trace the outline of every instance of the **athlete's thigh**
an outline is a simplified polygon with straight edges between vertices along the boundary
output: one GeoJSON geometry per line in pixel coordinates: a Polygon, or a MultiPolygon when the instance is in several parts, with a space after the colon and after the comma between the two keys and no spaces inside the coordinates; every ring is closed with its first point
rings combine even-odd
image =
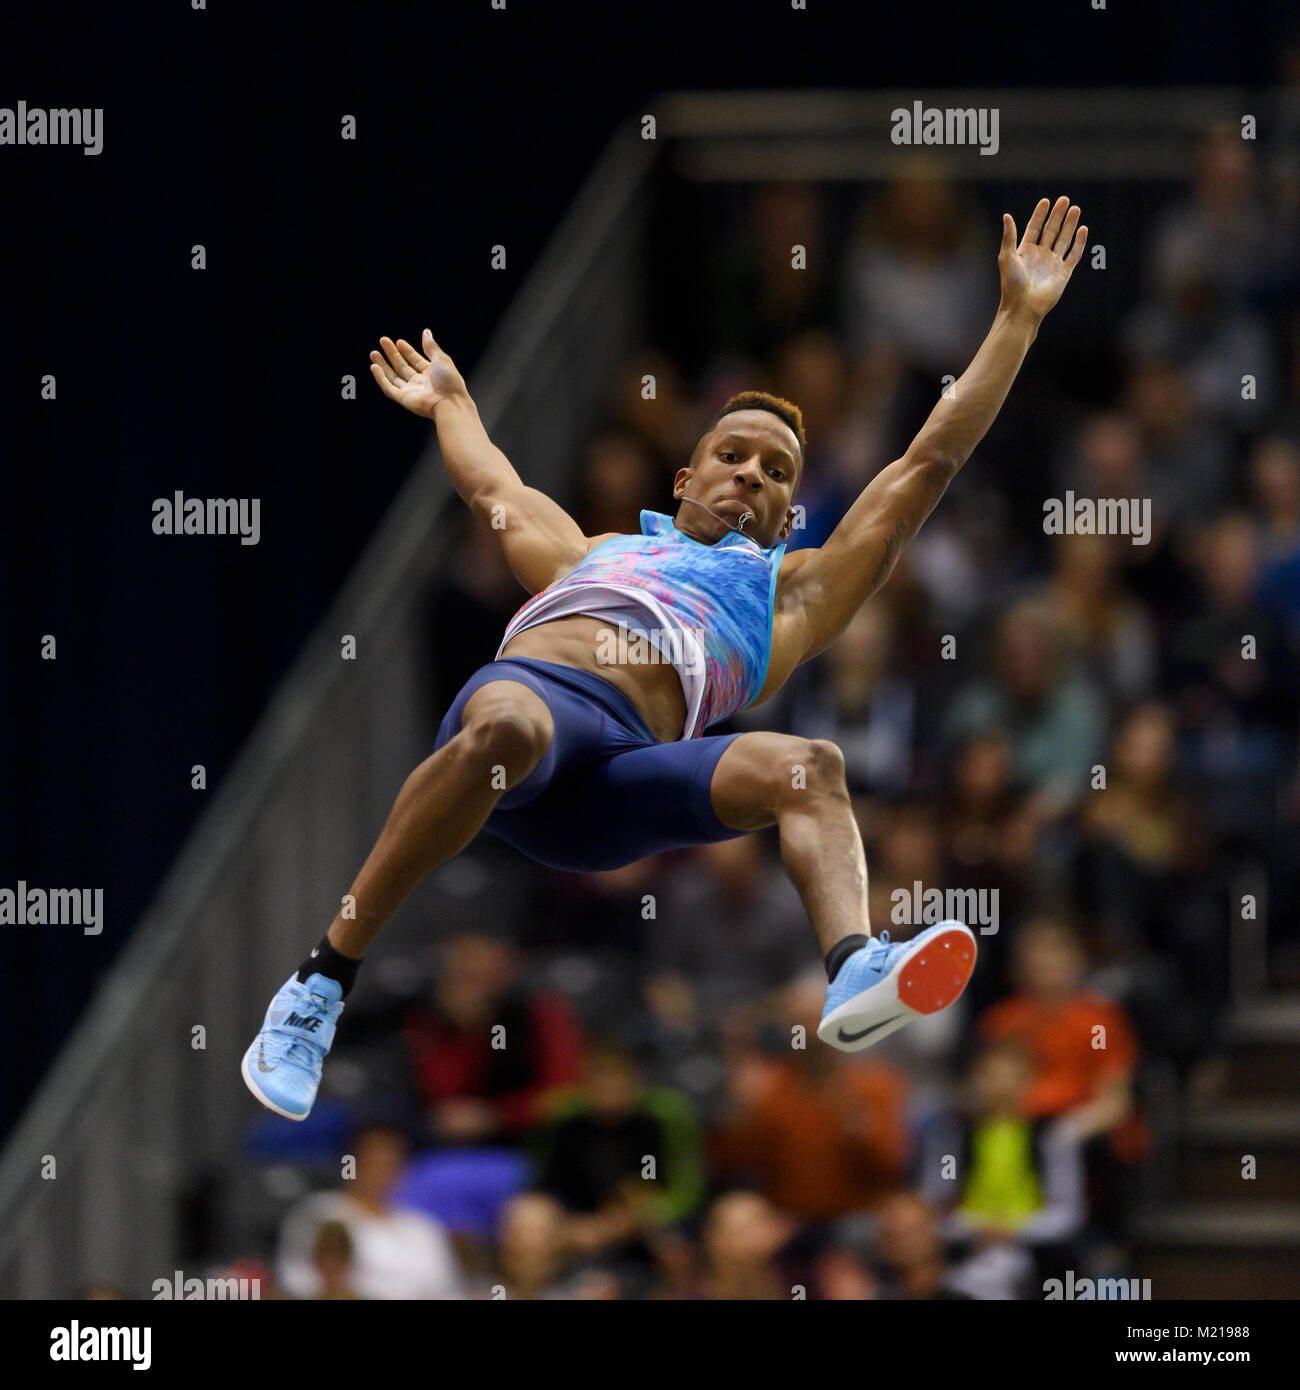
{"type": "Polygon", "coordinates": [[[601,837],[611,857],[624,864],[666,850],[733,838],[746,830],[723,823],[715,811],[709,788],[719,760],[740,736],[733,734],[649,745],[622,752],[600,761],[571,780],[571,813],[584,822],[592,835],[601,837]]]}
{"type": "Polygon", "coordinates": [[[486,823],[490,829],[535,861],[570,872],[593,872],[618,868],[663,851],[733,838],[746,832],[723,824],[712,809],[708,786],[718,759],[737,734],[663,744],[647,744],[595,758],[575,761],[527,805],[495,811],[486,823]]]}

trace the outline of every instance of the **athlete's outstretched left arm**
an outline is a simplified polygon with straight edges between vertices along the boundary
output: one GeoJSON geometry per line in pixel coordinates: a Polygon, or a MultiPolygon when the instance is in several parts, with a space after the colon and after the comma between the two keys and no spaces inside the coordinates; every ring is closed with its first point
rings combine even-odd
{"type": "Polygon", "coordinates": [[[1088,228],[1078,225],[1079,209],[1062,196],[1053,206],[1041,199],[1017,247],[1015,221],[1005,213],[999,259],[1001,302],[991,330],[965,372],[945,393],[904,455],[883,469],[865,489],[821,548],[791,554],[782,587],[783,622],[803,662],[826,648],[842,632],[862,604],[886,581],[903,546],[914,536],[996,417],[1046,313],[1055,305],[1083,253],[1088,228]]]}

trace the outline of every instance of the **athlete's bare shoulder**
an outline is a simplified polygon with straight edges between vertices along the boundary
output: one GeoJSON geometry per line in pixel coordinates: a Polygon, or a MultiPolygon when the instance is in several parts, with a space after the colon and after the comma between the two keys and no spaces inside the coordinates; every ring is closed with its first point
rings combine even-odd
{"type": "Polygon", "coordinates": [[[563,579],[581,564],[591,552],[606,541],[617,538],[626,533],[610,532],[592,536],[583,536],[583,549],[562,570],[551,578],[547,587],[556,583],[563,579]]]}
{"type": "Polygon", "coordinates": [[[616,532],[608,532],[586,538],[586,548],[585,553],[590,554],[595,548],[609,540],[617,538],[628,533],[616,532]]]}

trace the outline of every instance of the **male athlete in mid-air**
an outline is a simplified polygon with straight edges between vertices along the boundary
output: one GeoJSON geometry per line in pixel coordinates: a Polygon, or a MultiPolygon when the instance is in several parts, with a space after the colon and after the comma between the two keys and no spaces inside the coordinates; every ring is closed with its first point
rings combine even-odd
{"type": "Polygon", "coordinates": [[[531,596],[508,625],[495,660],[471,676],[443,718],[432,755],[408,776],[378,840],[326,935],[275,997],[240,1070],[262,1104],[294,1121],[309,1115],[342,1008],[364,954],[401,902],[425,876],[463,850],[485,825],[533,860],[568,871],[608,870],[669,849],[727,839],[776,824],[782,859],[815,929],[830,980],[818,1037],[845,1052],[868,1047],[913,1019],[946,1008],[961,994],[975,965],[976,938],[961,922],[941,922],[898,944],[870,935],[865,854],[846,788],[843,759],[835,744],[765,731],[704,737],[706,727],[771,698],[798,666],[826,650],[878,588],[993,421],[1047,312],[1058,300],[1087,244],[1077,205],[1040,200],[1018,246],[1014,219],[1004,213],[999,258],[1001,301],[991,330],[964,374],[946,391],[905,453],[871,480],[822,547],[784,553],[805,453],[799,408],[764,392],[746,392],[726,402],[673,480],[678,516],[642,511],[640,535],[585,535],[561,506],[526,483],[489,439],[458,370],[425,329],[420,352],[403,340],[382,339],[370,369],[385,395],[434,422],[447,474],[473,514],[493,524],[511,570],[531,596]]]}

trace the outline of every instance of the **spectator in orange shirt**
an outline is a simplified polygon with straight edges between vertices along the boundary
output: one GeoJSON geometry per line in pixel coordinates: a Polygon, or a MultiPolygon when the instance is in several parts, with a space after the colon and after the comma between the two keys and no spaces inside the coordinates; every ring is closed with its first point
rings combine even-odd
{"type": "Polygon", "coordinates": [[[783,1046],[779,1054],[744,1053],[731,1061],[729,1080],[731,1114],[714,1137],[713,1159],[723,1173],[750,1182],[780,1209],[809,1220],[821,1221],[871,1209],[898,1186],[907,1156],[909,1137],[906,1115],[907,1080],[895,1067],[868,1054],[849,1056],[813,1045],[825,984],[809,976],[785,992],[787,1021],[803,1025],[805,1047],[783,1046]]]}
{"type": "Polygon", "coordinates": [[[986,1011],[977,1025],[983,1041],[1012,1038],[1024,1044],[1034,1062],[1034,1075],[1022,1104],[1029,1117],[1064,1118],[1074,1139],[1089,1151],[1094,1181],[1109,1189],[1097,1199],[1097,1213],[1108,1225],[1115,1216],[1112,1205],[1119,1197],[1113,1163],[1129,1168],[1143,1160],[1150,1138],[1133,1101],[1133,1085],[1138,1056],[1138,1042],[1126,1011],[1116,1002],[1085,989],[1086,954],[1080,937],[1068,923],[1053,917],[1041,917],[1025,925],[1016,938],[1013,968],[1019,991],[986,1011]]]}
{"type": "Polygon", "coordinates": [[[1117,1003],[1083,988],[1087,959],[1078,934],[1062,920],[1041,917],[1024,926],[1015,944],[1014,973],[1019,992],[986,1010],[978,1025],[983,1040],[1013,1037],[1025,1043],[1035,1063],[1035,1075],[1024,1102],[1030,1116],[1059,1117],[1069,1114],[1079,1139],[1102,1133],[1114,1133],[1132,1113],[1131,1085],[1137,1059],[1137,1040],[1125,1010],[1117,1003]]]}

